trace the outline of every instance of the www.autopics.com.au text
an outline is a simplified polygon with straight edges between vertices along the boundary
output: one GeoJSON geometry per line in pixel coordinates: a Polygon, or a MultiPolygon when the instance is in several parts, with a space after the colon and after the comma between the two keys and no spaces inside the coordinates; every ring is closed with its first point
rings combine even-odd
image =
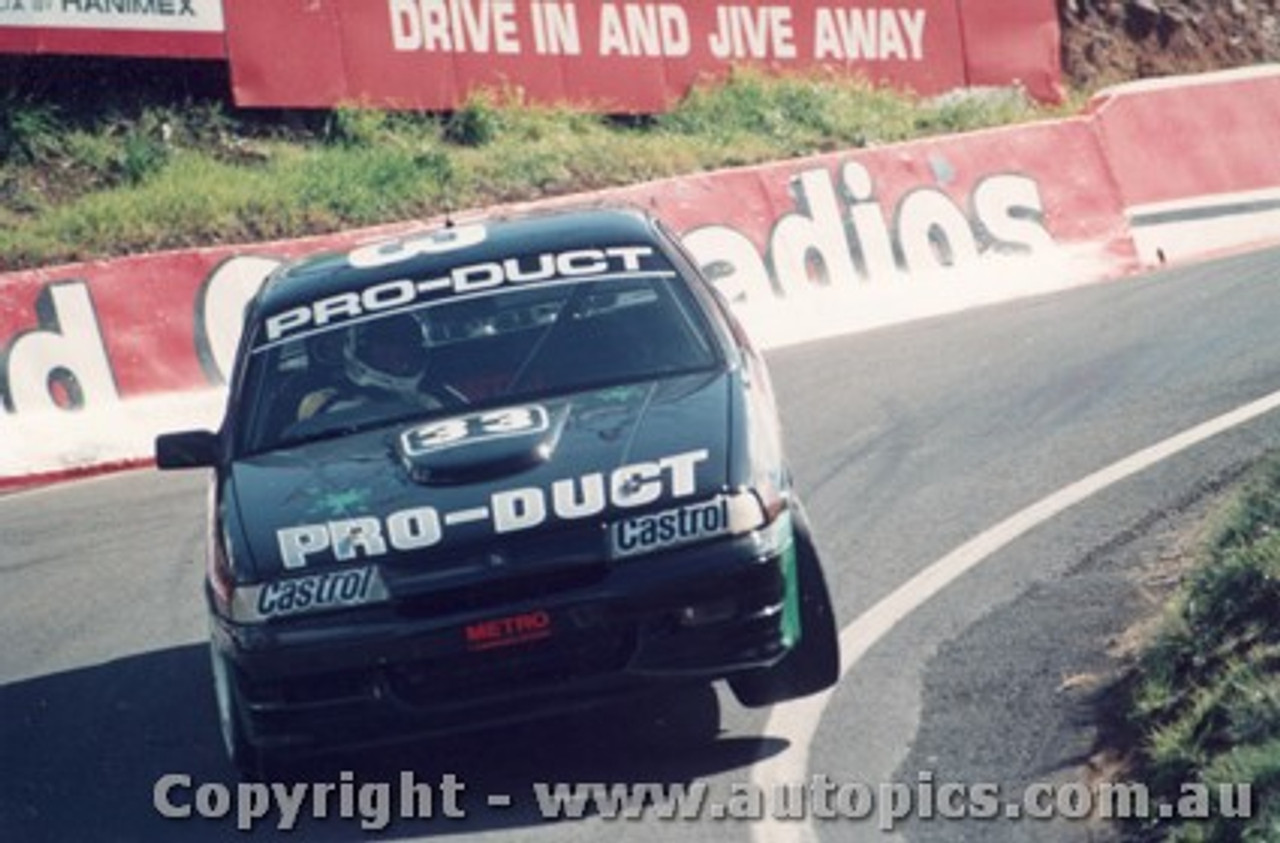
{"type": "MultiPolygon", "coordinates": [[[[739,781],[722,788],[707,782],[669,783],[533,782],[533,807],[546,820],[576,819],[593,816],[608,821],[754,821],[765,819],[867,822],[887,832],[908,818],[923,820],[1170,819],[1249,818],[1254,808],[1249,784],[1184,784],[1176,802],[1155,801],[1141,783],[1033,783],[1015,793],[997,783],[938,782],[930,771],[921,771],[914,782],[865,783],[836,781],[819,773],[806,781],[765,787],[739,781]]],[[[337,781],[305,783],[195,782],[189,774],[170,773],[158,778],[153,788],[153,807],[163,818],[177,820],[196,818],[233,821],[237,830],[248,831],[268,821],[280,830],[294,830],[302,819],[355,821],[364,830],[383,830],[396,821],[462,820],[478,809],[506,811],[517,803],[510,793],[472,793],[455,774],[443,774],[438,781],[421,781],[410,771],[401,772],[398,782],[359,781],[352,771],[342,771],[337,781]]]]}

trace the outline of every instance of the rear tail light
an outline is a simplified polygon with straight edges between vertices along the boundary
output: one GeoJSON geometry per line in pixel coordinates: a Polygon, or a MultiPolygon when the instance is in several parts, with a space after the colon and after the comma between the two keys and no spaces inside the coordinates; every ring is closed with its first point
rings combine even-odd
{"type": "Polygon", "coordinates": [[[221,613],[228,614],[233,591],[234,580],[226,550],[227,540],[225,535],[212,529],[209,536],[206,563],[207,578],[211,592],[221,613]]]}
{"type": "Polygon", "coordinates": [[[211,594],[220,613],[224,615],[228,615],[233,590],[234,578],[227,550],[229,542],[224,530],[219,529],[217,490],[216,482],[211,481],[208,486],[206,506],[207,519],[206,542],[206,574],[211,594]]]}

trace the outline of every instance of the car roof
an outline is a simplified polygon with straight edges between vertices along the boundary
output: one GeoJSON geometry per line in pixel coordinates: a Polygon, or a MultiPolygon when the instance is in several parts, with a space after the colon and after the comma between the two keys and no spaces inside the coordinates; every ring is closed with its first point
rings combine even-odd
{"type": "Polygon", "coordinates": [[[596,207],[541,212],[507,217],[493,216],[418,230],[376,242],[377,246],[408,242],[434,232],[483,227],[485,236],[478,242],[433,254],[418,255],[370,267],[352,266],[351,251],[327,252],[299,259],[274,272],[259,293],[259,313],[275,312],[391,278],[420,277],[443,272],[456,265],[496,260],[536,251],[558,251],[619,245],[652,244],[661,241],[654,218],[642,210],[623,206],[596,207]]]}

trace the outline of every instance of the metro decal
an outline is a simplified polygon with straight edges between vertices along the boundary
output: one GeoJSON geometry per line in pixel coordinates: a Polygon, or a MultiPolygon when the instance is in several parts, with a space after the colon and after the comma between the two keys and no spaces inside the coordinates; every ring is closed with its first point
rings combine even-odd
{"type": "Polygon", "coordinates": [[[546,611],[536,610],[515,615],[468,624],[464,630],[464,641],[468,650],[479,651],[540,640],[552,636],[552,617],[546,611]]]}

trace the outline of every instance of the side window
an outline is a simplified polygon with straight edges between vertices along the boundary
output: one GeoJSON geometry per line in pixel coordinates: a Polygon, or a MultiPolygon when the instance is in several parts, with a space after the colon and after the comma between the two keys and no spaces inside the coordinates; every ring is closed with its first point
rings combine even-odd
{"type": "Polygon", "coordinates": [[[711,311],[706,315],[720,317],[708,320],[714,323],[710,328],[726,343],[731,343],[747,353],[755,353],[750,340],[733,313],[730,304],[718,288],[703,275],[696,262],[684,247],[676,233],[660,220],[655,220],[655,226],[662,235],[669,252],[669,258],[687,280],[687,286],[691,295],[698,299],[704,311],[711,311]]]}

